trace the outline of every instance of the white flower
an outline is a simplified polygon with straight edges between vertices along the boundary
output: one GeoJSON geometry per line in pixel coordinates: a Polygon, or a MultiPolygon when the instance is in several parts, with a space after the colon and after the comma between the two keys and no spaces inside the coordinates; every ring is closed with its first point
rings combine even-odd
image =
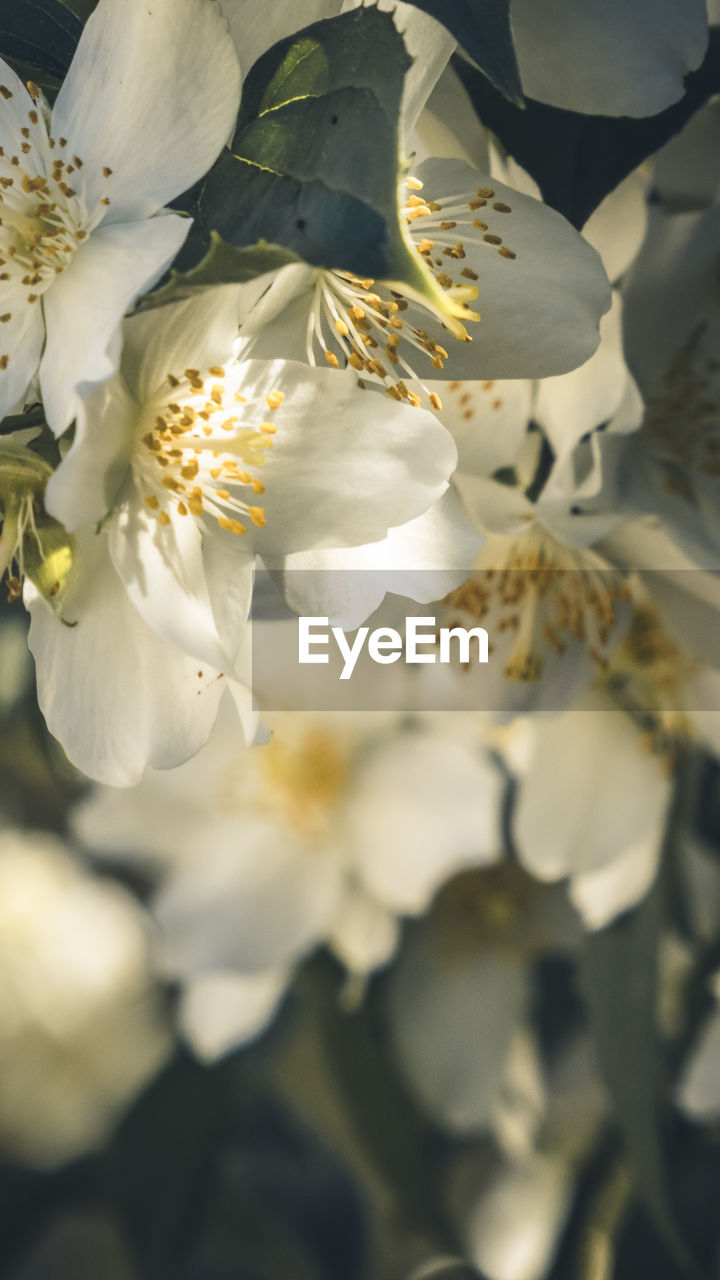
{"type": "MultiPolygon", "coordinates": [[[[254,356],[272,352],[314,364],[349,365],[368,383],[382,385],[393,399],[420,405],[424,384],[440,375],[446,380],[529,377],[563,373],[586,361],[598,345],[598,322],[610,303],[607,279],[598,255],[561,216],[541,202],[494,181],[458,159],[426,160],[403,186],[400,215],[405,234],[420,260],[415,289],[398,282],[363,279],[347,273],[300,266],[283,268],[242,329],[254,356]]],[[[438,388],[428,396],[434,409],[442,408],[438,388]]]]}
{"type": "Polygon", "coordinates": [[[430,915],[414,927],[387,982],[388,1031],[399,1067],[430,1120],[463,1142],[448,1178],[449,1201],[470,1257],[491,1280],[540,1280],[546,1273],[571,1202],[575,1171],[594,1138],[604,1103],[585,1039],[575,1039],[552,1056],[552,1067],[544,1061],[531,1024],[538,961],[550,957],[567,961],[580,941],[580,931],[562,889],[541,887],[506,861],[494,867],[463,874],[444,888],[430,915]]]}
{"type": "Polygon", "coordinates": [[[4,1087],[0,1099],[0,1146],[5,1154],[37,1167],[48,1167],[99,1147],[122,1109],[160,1065],[170,1045],[149,980],[147,941],[136,905],[119,886],[99,882],[75,863],[59,840],[46,834],[5,831],[0,837],[0,1057],[4,1087]]]}
{"type": "Polygon", "coordinates": [[[99,791],[79,809],[76,830],[93,849],[144,855],[166,871],[153,907],[164,936],[162,955],[166,970],[185,984],[182,1018],[185,1031],[200,1053],[209,1058],[258,1033],[268,1022],[297,962],[317,945],[330,944],[351,972],[362,976],[389,959],[397,942],[399,915],[423,913],[441,882],[466,865],[482,865],[496,858],[500,775],[473,734],[458,736],[429,724],[410,731],[392,716],[350,715],[275,717],[273,740],[250,751],[240,749],[236,724],[219,723],[208,747],[186,766],[167,775],[150,774],[134,792],[99,791]]]}
{"type": "Polygon", "coordinates": [[[219,673],[237,677],[251,596],[256,553],[272,569],[282,570],[287,557],[304,549],[361,545],[383,539],[389,528],[413,520],[443,496],[457,455],[451,438],[430,414],[383,402],[357,391],[354,377],[282,362],[240,362],[232,355],[242,291],[232,287],[127,320],[121,372],[82,399],[73,446],[48,484],[46,506],[67,528],[78,529],[76,566],[59,620],[28,586],[25,595],[33,616],[30,643],[37,662],[39,699],[48,722],[76,763],[91,775],[119,785],[137,780],[148,757],[159,768],[183,761],[205,738],[222,690],[219,673]],[[162,697],[175,709],[162,734],[162,697]],[[195,706],[197,726],[187,738],[195,706]],[[95,522],[105,519],[102,532],[93,532],[95,522]]]}
{"type": "Polygon", "coordinates": [[[521,864],[533,875],[547,882],[568,877],[570,897],[589,929],[602,928],[618,914],[639,902],[649,890],[657,871],[671,796],[671,775],[665,758],[652,752],[648,741],[636,724],[601,691],[585,698],[581,708],[572,708],[559,716],[536,718],[530,730],[532,746],[519,786],[513,826],[521,864]]]}
{"type": "Polygon", "coordinates": [[[117,329],[127,307],[162,275],[186,237],[190,220],[161,210],[164,204],[191,186],[210,167],[231,130],[239,103],[240,75],[235,52],[219,7],[209,0],[101,0],[86,24],[70,69],[49,116],[33,85],[28,91],[6,63],[0,64],[0,260],[0,416],[5,415],[24,395],[39,367],[39,383],[48,422],[59,435],[76,415],[78,384],[98,383],[113,373],[119,352],[117,329]]]}

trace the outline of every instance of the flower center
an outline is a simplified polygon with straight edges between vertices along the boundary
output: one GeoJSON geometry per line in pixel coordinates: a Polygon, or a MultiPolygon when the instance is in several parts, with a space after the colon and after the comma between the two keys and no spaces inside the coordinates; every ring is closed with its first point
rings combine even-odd
{"type": "Polygon", "coordinates": [[[678,739],[690,737],[690,726],[683,704],[682,692],[684,681],[692,674],[693,664],[665,631],[655,608],[647,601],[636,607],[629,629],[613,654],[607,674],[606,687],[617,703],[647,730],[651,748],[659,755],[669,750],[678,739]]]}
{"type": "Polygon", "coordinates": [[[267,791],[266,799],[272,809],[281,812],[287,824],[297,831],[308,836],[324,833],[330,824],[333,812],[346,787],[348,778],[348,755],[336,736],[318,726],[299,735],[281,736],[276,734],[267,745],[257,749],[267,791]]]}
{"type": "Polygon", "coordinates": [[[345,792],[348,783],[353,746],[349,737],[334,733],[320,725],[308,725],[306,717],[273,717],[273,736],[268,744],[254,748],[234,761],[221,778],[215,801],[218,811],[233,815],[256,814],[280,821],[302,839],[314,843],[324,841],[329,834],[337,807],[345,792]],[[301,726],[295,723],[296,719],[303,719],[301,726]]]}
{"type": "Polygon", "coordinates": [[[618,571],[612,570],[592,551],[571,549],[557,542],[547,530],[536,527],[514,539],[490,537],[477,560],[480,566],[463,585],[446,597],[443,603],[452,615],[460,615],[448,625],[465,626],[464,616],[483,623],[490,635],[489,653],[505,639],[511,639],[511,649],[504,670],[508,680],[528,683],[540,680],[548,654],[564,657],[572,643],[582,643],[593,663],[603,672],[608,666],[608,650],[617,621],[617,604],[630,598],[629,588],[618,571]],[[482,560],[494,562],[494,567],[482,567],[482,560]]]}
{"type": "Polygon", "coordinates": [[[664,472],[666,491],[690,498],[694,491],[691,473],[713,480],[720,476],[720,361],[714,353],[705,350],[705,333],[701,330],[686,349],[677,354],[667,367],[659,391],[648,400],[643,429],[664,472]]]}
{"type": "MultiPolygon", "coordinates": [[[[13,146],[0,146],[0,280],[12,293],[14,305],[34,304],[69,264],[78,248],[104,217],[110,201],[105,196],[91,216],[86,208],[82,158],[68,154],[68,140],[49,137],[42,112],[37,106],[40,90],[29,81],[26,103],[14,102],[8,111],[5,138],[13,138],[13,146]]],[[[15,95],[0,83],[0,96],[8,103],[15,95]]],[[[13,311],[0,313],[0,324],[12,321],[13,311]]],[[[7,368],[10,358],[4,353],[0,358],[0,370],[7,368]]],[[[104,166],[103,177],[109,178],[112,171],[104,166]]]]}
{"type": "Polygon", "coordinates": [[[268,415],[275,416],[283,403],[284,394],[277,390],[262,398],[247,399],[239,390],[242,376],[241,366],[233,361],[228,369],[213,366],[203,376],[197,369],[186,369],[182,375],[168,374],[165,388],[152,399],[139,424],[139,445],[132,463],[135,479],[146,505],[160,525],[169,525],[173,511],[180,516],[211,517],[225,531],[244,536],[249,523],[262,528],[266,523],[264,510],[251,499],[264,493],[265,485],[256,473],[264,466],[277,427],[268,415]]]}
{"type": "MultiPolygon", "coordinates": [[[[322,270],[317,272],[313,304],[308,319],[306,350],[309,363],[316,364],[319,357],[335,368],[344,360],[363,377],[382,384],[393,399],[419,407],[423,397],[404,380],[412,380],[437,412],[443,408],[440,397],[425,386],[423,380],[442,370],[449,357],[448,349],[423,326],[422,309],[449,335],[443,341],[472,341],[463,323],[432,307],[431,303],[375,281],[339,271],[322,270]]],[[[498,222],[512,207],[494,199],[495,191],[489,187],[439,200],[427,200],[418,194],[424,187],[417,179],[407,178],[405,201],[401,209],[407,235],[429,272],[454,303],[461,305],[466,321],[480,321],[480,315],[470,309],[470,302],[477,298],[479,273],[467,264],[467,246],[495,251],[510,262],[518,256],[489,225],[489,218],[496,214],[498,222]]]]}

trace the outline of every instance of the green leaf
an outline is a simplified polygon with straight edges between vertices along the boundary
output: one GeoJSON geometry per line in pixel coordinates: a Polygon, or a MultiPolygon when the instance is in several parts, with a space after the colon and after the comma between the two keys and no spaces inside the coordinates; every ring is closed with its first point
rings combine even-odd
{"type": "Polygon", "coordinates": [[[203,292],[209,288],[227,284],[243,284],[282,267],[299,261],[298,256],[278,245],[269,244],[264,241],[250,247],[239,249],[222,240],[214,231],[210,239],[210,247],[205,255],[196,266],[187,271],[172,270],[168,281],[141,301],[138,310],[148,310],[186,299],[203,292]]]}
{"type": "Polygon", "coordinates": [[[219,158],[198,195],[193,192],[184,209],[196,220],[173,273],[142,305],[145,309],[175,301],[217,284],[243,283],[294,261],[353,273],[371,282],[377,279],[428,305],[452,330],[468,317],[457,296],[441,289],[404,232],[398,200],[399,166],[399,120],[404,78],[412,62],[390,14],[364,6],[332,19],[322,20],[274,46],[254,66],[244,87],[243,107],[231,149],[219,158]]]}
{"type": "MultiPolygon", "coordinates": [[[[331,962],[321,956],[307,964],[298,985],[315,1018],[324,1054],[334,1081],[337,1098],[352,1125],[363,1150],[394,1197],[403,1220],[443,1254],[462,1254],[455,1232],[444,1212],[441,1171],[432,1155],[433,1132],[424,1116],[418,1111],[402,1086],[388,1041],[375,991],[366,993],[361,1008],[345,1013],[341,1006],[341,976],[331,962]]],[[[465,1265],[460,1256],[456,1264],[465,1265]]]]}
{"type": "Polygon", "coordinates": [[[446,27],[491,83],[505,98],[521,107],[524,100],[514,43],[510,13],[510,0],[456,0],[452,5],[446,0],[407,0],[412,4],[426,12],[446,27]]]}
{"type": "Polygon", "coordinates": [[[637,1188],[655,1223],[676,1257],[693,1269],[675,1224],[667,1189],[661,1138],[662,1054],[656,1019],[658,983],[658,950],[662,924],[663,893],[659,883],[639,907],[603,930],[586,935],[581,956],[580,975],[599,1062],[637,1179],[637,1188]]]}
{"type": "Polygon", "coordinates": [[[484,76],[460,58],[454,62],[482,123],[494,132],[504,147],[537,181],[544,200],[581,229],[594,210],[625,177],[676,134],[711,95],[720,91],[720,30],[711,27],[709,50],[701,67],[687,77],[684,99],[652,117],[635,119],[585,115],[526,99],[526,109],[522,112],[495,91],[484,76]]]}
{"type": "Polygon", "coordinates": [[[73,58],[82,30],[82,23],[58,0],[0,0],[0,53],[2,57],[33,72],[48,73],[52,83],[63,78],[73,58]]]}
{"type": "Polygon", "coordinates": [[[200,201],[202,222],[235,246],[249,246],[263,240],[282,246],[312,265],[347,270],[372,278],[393,275],[394,260],[401,252],[397,197],[400,108],[404,78],[412,62],[390,15],[375,8],[359,8],[338,17],[313,24],[297,35],[280,42],[257,62],[245,85],[242,111],[232,146],[211,172],[200,201]]]}

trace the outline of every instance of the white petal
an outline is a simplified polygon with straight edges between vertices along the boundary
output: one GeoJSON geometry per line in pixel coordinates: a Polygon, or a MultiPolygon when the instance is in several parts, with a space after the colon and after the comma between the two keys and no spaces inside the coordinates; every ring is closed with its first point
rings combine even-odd
{"type": "Polygon", "coordinates": [[[129,500],[116,510],[109,533],[112,559],[129,597],[149,627],[178,649],[225,672],[231,671],[242,640],[252,592],[252,557],[239,544],[238,538],[220,531],[206,535],[192,516],[181,517],[174,507],[168,514],[170,523],[164,527],[158,523],[133,491],[129,500]],[[218,601],[217,616],[214,607],[215,597],[218,601]]]}
{"type": "Polygon", "coordinates": [[[31,615],[29,644],[37,665],[38,700],[51,732],[59,739],[72,762],[90,776],[114,786],[127,786],[139,781],[146,766],[170,769],[192,756],[206,742],[225,686],[214,670],[199,671],[197,665],[151,632],[130,602],[112,566],[105,536],[83,535],[78,540],[76,577],[63,604],[64,623],[27,584],[26,599],[31,615]]]}
{"type": "Polygon", "coordinates": [[[0,419],[9,414],[24,396],[38,368],[45,336],[41,303],[27,304],[27,289],[19,287],[7,290],[2,296],[2,306],[5,313],[11,314],[11,319],[0,326],[0,357],[7,357],[7,367],[0,370],[0,419]]]}
{"type": "Polygon", "coordinates": [[[312,547],[358,546],[382,539],[388,530],[423,513],[444,493],[457,456],[452,439],[429,412],[395,403],[371,391],[358,391],[354,373],[322,370],[291,362],[249,361],[244,367],[243,394],[261,399],[276,389],[286,396],[274,419],[277,429],[264,471],[267,488],[263,501],[267,527],[248,530],[248,539],[268,565],[281,565],[286,555],[312,547]]]}
{"type": "MultiPolygon", "coordinates": [[[[424,184],[424,196],[449,208],[452,195],[472,198],[479,188],[490,188],[495,197],[478,211],[463,210],[465,217],[487,223],[488,230],[458,225],[449,235],[452,244],[463,243],[465,259],[443,258],[443,271],[457,283],[467,286],[462,270],[475,270],[479,292],[477,302],[470,305],[482,315],[482,321],[467,325],[472,343],[458,342],[427,323],[420,324],[450,352],[443,373],[448,380],[539,377],[565,372],[584,362],[598,346],[598,321],[610,305],[609,285],[599,256],[561,215],[543,203],[511,189],[457,160],[430,160],[418,167],[417,176],[424,184]],[[496,244],[484,240],[486,234],[501,236],[504,246],[517,255],[514,260],[501,255],[496,244]],[[493,211],[493,202],[509,207],[510,212],[493,211]]],[[[414,227],[433,239],[433,229],[420,218],[414,227]]]]}
{"type": "Polygon", "coordinates": [[[48,513],[63,524],[70,531],[99,522],[108,512],[126,479],[137,425],[138,407],[129,395],[121,378],[115,375],[98,387],[91,388],[79,401],[73,444],[51,477],[46,488],[45,505],[48,513]]]}
{"type": "Polygon", "coordinates": [[[554,106],[592,114],[641,117],[655,114],[680,98],[684,91],[684,76],[700,64],[707,46],[707,19],[704,0],[685,0],[681,6],[673,0],[635,0],[631,5],[622,0],[608,0],[600,7],[592,0],[547,0],[540,6],[536,0],[511,0],[511,15],[522,82],[527,95],[554,106]]]}
{"type": "Polygon", "coordinates": [[[572,877],[570,884],[570,899],[580,913],[587,928],[594,930],[603,928],[618,915],[636,905],[645,897],[653,882],[658,869],[665,826],[665,814],[662,810],[657,816],[655,826],[650,828],[647,834],[606,865],[586,874],[572,877]]]}
{"type": "Polygon", "coordinates": [[[332,851],[323,852],[297,838],[288,827],[256,817],[246,807],[234,817],[218,818],[213,825],[212,849],[197,849],[197,856],[177,869],[157,897],[154,910],[163,931],[162,960],[164,971],[177,977],[194,976],[207,970],[229,969],[248,974],[285,966],[321,942],[329,931],[340,892],[342,864],[332,851]]]}
{"type": "MultiPolygon", "coordinates": [[[[609,279],[614,283],[627,271],[641,247],[647,228],[648,214],[647,197],[649,182],[649,173],[643,168],[634,171],[615,188],[600,204],[583,227],[582,235],[601,256],[609,279]]],[[[656,174],[653,174],[653,188],[656,183],[656,174]]]]}
{"type": "Polygon", "coordinates": [[[53,135],[67,138],[70,150],[82,158],[87,207],[93,210],[105,195],[112,201],[105,222],[123,222],[148,217],[199,179],[210,167],[234,127],[240,97],[240,72],[233,44],[219,6],[210,0],[102,0],[87,22],[70,69],[56,101],[52,117],[53,135]],[[103,167],[113,171],[110,177],[103,176],[103,167]]]}
{"type": "Polygon", "coordinates": [[[572,710],[543,722],[537,734],[535,756],[530,772],[520,787],[514,825],[521,863],[542,881],[589,873],[613,863],[635,845],[651,838],[666,815],[671,785],[661,761],[648,753],[640,734],[628,717],[598,696],[596,709],[572,710]]]}
{"type": "MultiPolygon", "coordinates": [[[[521,488],[513,485],[504,485],[483,475],[467,474],[459,470],[453,478],[454,486],[473,525],[491,534],[506,535],[518,534],[528,529],[535,520],[536,510],[533,504],[529,502],[521,488]]],[[[497,565],[487,567],[499,567],[506,546],[491,542],[485,546],[485,558],[495,552],[497,556],[497,565]]]]}
{"type": "Polygon", "coordinates": [[[49,424],[58,435],[64,431],[78,411],[78,388],[80,384],[96,384],[108,378],[117,369],[120,353],[120,325],[125,312],[138,295],[150,288],[164,272],[177,253],[189,230],[190,220],[174,215],[164,215],[145,221],[113,226],[103,225],[93,232],[76,255],[70,266],[51,286],[43,298],[47,340],[40,367],[40,387],[49,424]]]}
{"type": "Polygon", "coordinates": [[[167,374],[172,373],[180,377],[188,367],[204,372],[214,366],[221,366],[231,357],[247,297],[254,298],[254,291],[244,286],[228,285],[209,289],[198,297],[130,317],[124,326],[124,341],[122,365],[123,375],[133,395],[141,405],[161,389],[167,389],[167,374]]]}
{"type": "Polygon", "coordinates": [[[335,16],[341,11],[341,0],[296,0],[292,6],[280,3],[260,7],[255,0],[224,0],[223,6],[245,78],[255,62],[274,44],[317,21],[335,16]]]}
{"type": "Polygon", "coordinates": [[[716,1009],[709,1016],[704,1026],[700,1037],[686,1065],[677,1090],[677,1102],[695,1120],[708,1122],[716,1119],[720,1114],[720,1012],[716,1009]]]}
{"type": "Polygon", "coordinates": [[[494,1280],[542,1280],[549,1272],[571,1204],[573,1189],[571,1170],[565,1162],[556,1156],[537,1154],[527,1161],[506,1164],[495,1172],[487,1190],[470,1213],[466,1228],[469,1252],[477,1266],[494,1280]]]}
{"type": "Polygon", "coordinates": [[[392,957],[398,943],[399,927],[396,916],[356,887],[347,892],[335,915],[330,945],[343,964],[353,973],[366,974],[386,963],[392,957]]]}
{"type": "Polygon", "coordinates": [[[289,974],[283,970],[273,970],[250,975],[242,975],[228,971],[209,972],[191,980],[183,990],[179,1011],[179,1024],[184,1036],[200,1059],[207,1063],[213,1063],[226,1054],[256,1038],[265,1030],[274,1016],[289,980],[289,974]]]}
{"type": "MultiPolygon", "coordinates": [[[[567,456],[586,433],[610,421],[618,409],[625,395],[630,376],[625,363],[622,346],[622,306],[620,292],[614,291],[612,309],[603,318],[600,326],[601,342],[595,354],[580,368],[559,377],[543,379],[538,388],[534,416],[545,431],[558,457],[567,456]]],[[[636,425],[640,425],[643,407],[640,402],[636,425]]]]}
{"type": "Polygon", "coordinates": [[[413,152],[419,162],[432,156],[461,159],[467,163],[489,168],[489,155],[488,136],[456,71],[450,64],[442,74],[419,117],[411,140],[413,152]]]}
{"type": "Polygon", "coordinates": [[[458,449],[458,471],[490,476],[496,469],[512,465],[520,449],[532,414],[532,384],[525,380],[489,380],[481,381],[433,382],[425,385],[439,396],[443,407],[437,416],[452,435],[458,449]]]}
{"type": "Polygon", "coordinates": [[[380,606],[388,591],[426,604],[441,599],[465,580],[481,544],[480,538],[465,519],[453,491],[449,490],[426,513],[390,531],[383,541],[360,547],[299,552],[286,558],[282,573],[275,577],[289,606],[302,616],[329,616],[331,623],[352,631],[359,626],[380,606]]]}
{"type": "Polygon", "coordinates": [[[431,898],[443,882],[465,867],[489,865],[500,856],[499,810],[501,794],[501,775],[479,745],[475,750],[446,736],[420,733],[403,735],[368,758],[359,770],[347,810],[348,837],[359,876],[374,898],[400,912],[419,913],[427,909],[431,898]]]}
{"type": "Polygon", "coordinates": [[[392,974],[388,988],[394,1044],[404,1071],[426,1111],[444,1127],[457,1134],[477,1133],[490,1126],[507,1066],[512,1040],[524,1013],[529,994],[526,968],[509,953],[506,957],[487,949],[470,950],[448,946],[446,955],[426,931],[408,941],[392,974]]]}

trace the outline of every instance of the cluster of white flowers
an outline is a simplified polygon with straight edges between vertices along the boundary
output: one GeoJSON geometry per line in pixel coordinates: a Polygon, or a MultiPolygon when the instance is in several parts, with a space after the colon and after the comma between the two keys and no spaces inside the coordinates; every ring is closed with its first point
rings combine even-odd
{"type": "MultiPolygon", "coordinates": [[[[340,260],[322,267],[293,255],[263,273],[163,288],[199,228],[200,206],[184,197],[228,154],[249,74],[278,41],[358,8],[356,1],[98,0],[54,102],[0,61],[0,566],[10,598],[26,605],[40,711],[73,766],[94,783],[71,813],[72,841],[109,876],[130,871],[151,886],[143,911],[56,845],[5,832],[0,848],[0,1058],[15,1058],[9,1090],[0,1095],[0,1147],[42,1166],[95,1146],[169,1046],[151,982],[178,985],[177,1029],[206,1064],[258,1038],[274,1020],[306,959],[325,947],[344,971],[347,1006],[358,1007],[374,972],[385,968],[393,1053],[415,1102],[451,1135],[492,1135],[492,1145],[463,1174],[462,1232],[469,1255],[491,1280],[537,1280],[547,1272],[572,1200],[575,1177],[608,1111],[583,1030],[548,1067],[531,1018],[532,973],[544,957],[577,957],[585,939],[646,899],[664,859],[678,757],[689,747],[720,758],[717,558],[720,553],[720,178],[717,101],[704,106],[675,139],[621,181],[579,231],[544,200],[535,182],[480,124],[452,58],[454,37],[419,5],[384,2],[412,60],[401,96],[395,235],[411,265],[405,278],[369,278],[340,260]],[[439,625],[487,628],[492,664],[392,670],[392,707],[371,712],[374,668],[363,661],[332,712],[317,710],[316,668],[298,677],[278,657],[298,613],[345,627],[392,626],[401,615],[434,613],[439,625]],[[23,1115],[29,1097],[43,1096],[43,1114],[23,1115]]],[[[523,91],[550,108],[642,119],[670,108],[705,55],[709,27],[704,3],[511,0],[514,40],[523,91]]],[[[694,1118],[720,1116],[718,1013],[681,1073],[676,1100],[694,1118]]],[[[705,849],[692,848],[681,865],[705,946],[720,927],[720,883],[705,849]]]]}

